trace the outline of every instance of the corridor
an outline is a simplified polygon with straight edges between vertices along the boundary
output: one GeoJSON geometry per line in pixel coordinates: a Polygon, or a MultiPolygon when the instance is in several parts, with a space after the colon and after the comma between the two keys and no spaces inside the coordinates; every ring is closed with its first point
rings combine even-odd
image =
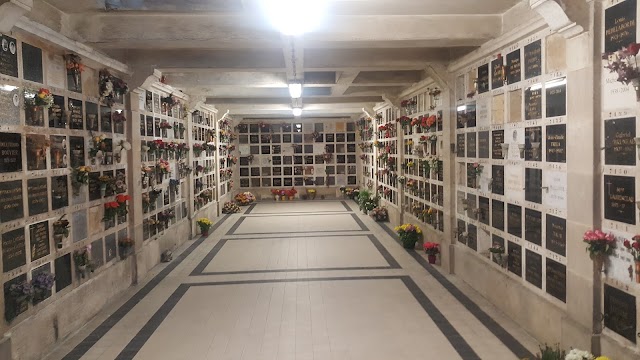
{"type": "Polygon", "coordinates": [[[176,251],[172,262],[156,266],[143,283],[129,289],[121,299],[110,305],[78,333],[59,347],[48,359],[82,360],[111,359],[319,360],[516,359],[531,357],[538,349],[537,342],[456,277],[444,275],[438,266],[429,265],[421,252],[405,250],[394,238],[392,229],[362,214],[353,201],[260,202],[242,209],[242,213],[224,216],[215,224],[208,237],[189,241],[176,251]]]}

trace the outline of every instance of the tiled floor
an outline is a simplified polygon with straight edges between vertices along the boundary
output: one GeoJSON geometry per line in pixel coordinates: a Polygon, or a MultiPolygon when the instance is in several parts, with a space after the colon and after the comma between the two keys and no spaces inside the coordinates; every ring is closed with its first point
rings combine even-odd
{"type": "Polygon", "coordinates": [[[120,359],[313,360],[518,359],[530,356],[537,348],[537,342],[458,279],[440,273],[438,268],[425,264],[423,254],[404,250],[394,239],[388,229],[351,210],[349,203],[336,201],[307,201],[303,202],[261,203],[245,209],[245,213],[224,217],[206,240],[186,243],[172,263],[159,266],[147,282],[133,288],[118,302],[112,305],[80,332],[63,343],[48,359],[77,359],[92,360],[120,359]]]}

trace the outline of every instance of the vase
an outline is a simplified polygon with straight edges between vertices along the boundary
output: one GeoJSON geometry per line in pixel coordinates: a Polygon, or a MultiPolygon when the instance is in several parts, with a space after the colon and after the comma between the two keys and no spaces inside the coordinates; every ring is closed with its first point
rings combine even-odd
{"type": "Polygon", "coordinates": [[[289,196],[289,200],[292,201],[296,198],[293,196],[289,196]]]}
{"type": "Polygon", "coordinates": [[[274,195],[274,199],[275,201],[279,201],[280,200],[279,197],[280,196],[274,195]]]}
{"type": "Polygon", "coordinates": [[[54,234],[54,238],[57,248],[60,249],[63,247],[63,243],[64,235],[62,234],[54,234]]]}
{"type": "Polygon", "coordinates": [[[100,191],[101,197],[104,197],[106,194],[106,184],[100,184],[100,191]]]}
{"type": "Polygon", "coordinates": [[[636,260],[635,263],[635,267],[636,283],[640,283],[640,260],[636,260]]]}
{"type": "Polygon", "coordinates": [[[209,236],[209,230],[203,230],[202,233],[203,236],[209,236]]]}
{"type": "Polygon", "coordinates": [[[428,256],[428,260],[429,264],[435,264],[436,262],[436,255],[433,255],[429,254],[428,256]]]}
{"type": "Polygon", "coordinates": [[[163,129],[165,128],[161,129],[161,133],[163,138],[166,138],[167,136],[167,129],[163,129]]]}

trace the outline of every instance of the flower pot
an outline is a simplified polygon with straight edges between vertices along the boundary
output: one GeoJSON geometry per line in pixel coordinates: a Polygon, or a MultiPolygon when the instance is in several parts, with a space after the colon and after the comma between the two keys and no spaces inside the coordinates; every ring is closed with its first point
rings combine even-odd
{"type": "Polygon", "coordinates": [[[296,198],[293,196],[289,196],[289,200],[292,201],[296,198]]]}
{"type": "Polygon", "coordinates": [[[64,235],[62,234],[54,234],[54,240],[58,249],[61,249],[63,246],[64,235]]]}
{"type": "Polygon", "coordinates": [[[202,235],[205,236],[209,236],[209,230],[204,230],[203,232],[202,230],[202,235]]]}
{"type": "Polygon", "coordinates": [[[636,260],[635,263],[635,267],[636,283],[640,283],[640,260],[636,260]]]}
{"type": "Polygon", "coordinates": [[[279,196],[275,195],[274,194],[274,199],[275,201],[279,201],[280,200],[279,196]]]}
{"type": "Polygon", "coordinates": [[[107,184],[100,184],[100,191],[101,197],[104,197],[106,193],[106,188],[107,184]]]}
{"type": "Polygon", "coordinates": [[[428,256],[428,260],[429,264],[435,264],[436,262],[436,255],[433,255],[429,254],[428,256]]]}

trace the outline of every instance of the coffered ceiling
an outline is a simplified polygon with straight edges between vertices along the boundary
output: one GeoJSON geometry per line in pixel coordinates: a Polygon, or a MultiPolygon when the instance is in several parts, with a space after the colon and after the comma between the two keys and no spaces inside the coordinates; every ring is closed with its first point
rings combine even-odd
{"type": "Polygon", "coordinates": [[[330,0],[328,13],[320,27],[314,32],[295,38],[281,35],[265,18],[258,0],[43,0],[47,3],[34,9],[29,16],[74,39],[96,48],[130,65],[138,78],[150,75],[155,68],[163,72],[168,83],[190,94],[205,97],[207,102],[238,116],[290,116],[292,103],[286,84],[294,78],[304,81],[302,104],[305,116],[359,116],[363,107],[370,107],[383,100],[396,98],[401,91],[427,77],[425,70],[429,63],[448,63],[505,32],[503,19],[516,8],[528,6],[528,1],[512,0],[330,0]]]}

